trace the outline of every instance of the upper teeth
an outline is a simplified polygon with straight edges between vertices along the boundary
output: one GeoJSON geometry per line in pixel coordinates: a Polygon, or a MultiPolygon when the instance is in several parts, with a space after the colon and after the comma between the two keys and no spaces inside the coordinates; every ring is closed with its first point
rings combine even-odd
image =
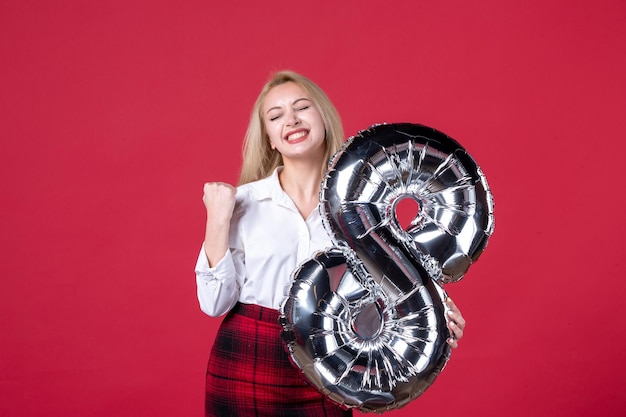
{"type": "Polygon", "coordinates": [[[303,131],[302,131],[289,135],[287,139],[290,140],[298,139],[306,135],[307,132],[303,131]]]}

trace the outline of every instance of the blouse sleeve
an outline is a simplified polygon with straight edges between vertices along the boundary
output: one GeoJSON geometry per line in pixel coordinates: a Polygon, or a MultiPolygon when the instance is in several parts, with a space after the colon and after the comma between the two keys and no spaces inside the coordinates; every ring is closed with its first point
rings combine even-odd
{"type": "Polygon", "coordinates": [[[237,271],[234,260],[234,256],[229,249],[225,255],[215,267],[210,267],[203,247],[202,246],[195,269],[198,300],[202,311],[208,315],[214,317],[220,316],[228,312],[238,301],[241,287],[239,281],[237,271]]]}

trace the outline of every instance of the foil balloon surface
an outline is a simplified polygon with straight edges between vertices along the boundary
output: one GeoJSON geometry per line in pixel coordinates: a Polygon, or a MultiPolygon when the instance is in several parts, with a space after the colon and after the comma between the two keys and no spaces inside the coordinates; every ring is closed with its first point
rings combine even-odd
{"type": "Polygon", "coordinates": [[[450,348],[446,341],[450,335],[447,326],[444,284],[460,280],[474,261],[481,255],[494,228],[493,201],[486,179],[477,164],[459,143],[439,131],[422,125],[405,123],[375,125],[348,140],[332,159],[322,184],[320,210],[324,224],[335,245],[305,262],[293,273],[293,281],[281,309],[283,337],[292,360],[310,382],[330,398],[346,408],[357,408],[365,412],[381,412],[402,407],[422,394],[434,381],[450,358],[450,348]],[[405,199],[413,200],[418,208],[410,224],[403,227],[398,218],[397,206],[405,199]]]}

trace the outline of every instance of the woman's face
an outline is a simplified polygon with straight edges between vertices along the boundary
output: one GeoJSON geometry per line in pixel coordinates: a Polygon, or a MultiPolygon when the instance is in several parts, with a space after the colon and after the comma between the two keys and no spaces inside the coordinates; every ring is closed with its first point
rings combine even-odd
{"type": "Polygon", "coordinates": [[[272,148],[277,150],[283,155],[283,160],[291,158],[314,157],[324,153],[325,145],[325,128],[322,117],[317,107],[306,92],[298,85],[292,82],[288,82],[272,88],[265,97],[262,108],[262,117],[272,148]]]}

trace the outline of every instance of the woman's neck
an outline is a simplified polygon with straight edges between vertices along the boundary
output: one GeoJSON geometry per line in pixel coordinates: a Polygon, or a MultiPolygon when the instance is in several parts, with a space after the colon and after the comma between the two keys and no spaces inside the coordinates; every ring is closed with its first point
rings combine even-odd
{"type": "Polygon", "coordinates": [[[283,189],[296,205],[301,215],[306,219],[311,212],[317,206],[319,201],[320,184],[322,178],[321,168],[321,164],[310,161],[285,161],[284,167],[279,175],[280,184],[283,189]]]}

